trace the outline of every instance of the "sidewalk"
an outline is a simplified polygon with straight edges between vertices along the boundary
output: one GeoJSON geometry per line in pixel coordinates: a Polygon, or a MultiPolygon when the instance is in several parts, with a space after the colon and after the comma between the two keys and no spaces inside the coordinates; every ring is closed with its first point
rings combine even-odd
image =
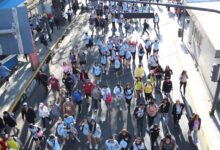
{"type": "MultiPolygon", "coordinates": [[[[9,109],[16,99],[16,98],[24,88],[29,81],[30,81],[34,74],[34,71],[32,70],[30,62],[26,62],[26,61],[22,54],[18,56],[19,66],[19,68],[13,73],[9,79],[10,84],[11,85],[6,88],[5,89],[5,84],[2,85],[0,89],[0,114],[9,109]]],[[[55,44],[59,38],[63,33],[63,32],[68,26],[68,22],[65,26],[61,26],[60,30],[56,30],[56,28],[54,28],[54,32],[51,34],[52,38],[52,42],[48,42],[48,49],[45,48],[39,41],[35,42],[35,46],[37,47],[38,52],[39,62],[41,63],[42,61],[46,56],[51,48],[52,46],[53,48],[55,44]]],[[[33,91],[36,82],[32,82],[26,94],[29,96],[30,96],[32,91],[33,91]]],[[[68,10],[68,4],[66,7],[66,10],[68,10]]]]}

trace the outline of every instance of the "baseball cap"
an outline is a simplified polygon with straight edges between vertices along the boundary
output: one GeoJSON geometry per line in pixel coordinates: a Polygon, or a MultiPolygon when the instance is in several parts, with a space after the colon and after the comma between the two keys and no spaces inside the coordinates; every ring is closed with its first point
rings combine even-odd
{"type": "Polygon", "coordinates": [[[26,101],[25,103],[24,101],[23,106],[27,106],[28,105],[26,101]]]}

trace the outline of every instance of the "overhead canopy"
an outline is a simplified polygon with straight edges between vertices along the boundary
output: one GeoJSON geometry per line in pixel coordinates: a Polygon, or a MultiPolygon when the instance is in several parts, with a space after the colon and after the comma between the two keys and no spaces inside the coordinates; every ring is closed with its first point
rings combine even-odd
{"type": "Polygon", "coordinates": [[[0,9],[2,9],[16,7],[23,3],[25,1],[23,0],[0,0],[0,9]]]}

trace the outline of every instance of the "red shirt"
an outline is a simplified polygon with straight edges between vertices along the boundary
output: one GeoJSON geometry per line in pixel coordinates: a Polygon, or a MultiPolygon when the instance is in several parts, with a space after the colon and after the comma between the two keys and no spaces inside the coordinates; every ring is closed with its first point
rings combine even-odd
{"type": "Polygon", "coordinates": [[[60,85],[59,87],[59,80],[55,78],[50,78],[49,81],[50,85],[51,83],[51,88],[54,89],[59,89],[60,85]]]}
{"type": "Polygon", "coordinates": [[[88,83],[83,84],[83,88],[85,93],[87,94],[91,94],[92,89],[94,86],[95,85],[91,82],[86,82],[88,83]]]}
{"type": "Polygon", "coordinates": [[[1,150],[7,150],[6,142],[2,141],[1,139],[0,142],[0,146],[1,150]]]}

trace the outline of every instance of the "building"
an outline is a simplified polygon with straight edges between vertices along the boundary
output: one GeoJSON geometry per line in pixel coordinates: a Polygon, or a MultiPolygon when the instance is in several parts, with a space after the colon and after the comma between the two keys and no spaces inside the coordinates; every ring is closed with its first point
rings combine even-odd
{"type": "MultiPolygon", "coordinates": [[[[201,73],[208,88],[213,99],[215,92],[217,83],[212,82],[210,77],[211,75],[211,71],[213,63],[220,64],[220,14],[210,12],[191,10],[187,10],[188,13],[190,18],[189,31],[188,37],[186,42],[187,48],[188,46],[189,51],[192,55],[198,68],[201,73]]],[[[191,6],[207,8],[219,10],[220,6],[220,2],[202,2],[198,3],[188,3],[187,5],[191,6]]]]}

